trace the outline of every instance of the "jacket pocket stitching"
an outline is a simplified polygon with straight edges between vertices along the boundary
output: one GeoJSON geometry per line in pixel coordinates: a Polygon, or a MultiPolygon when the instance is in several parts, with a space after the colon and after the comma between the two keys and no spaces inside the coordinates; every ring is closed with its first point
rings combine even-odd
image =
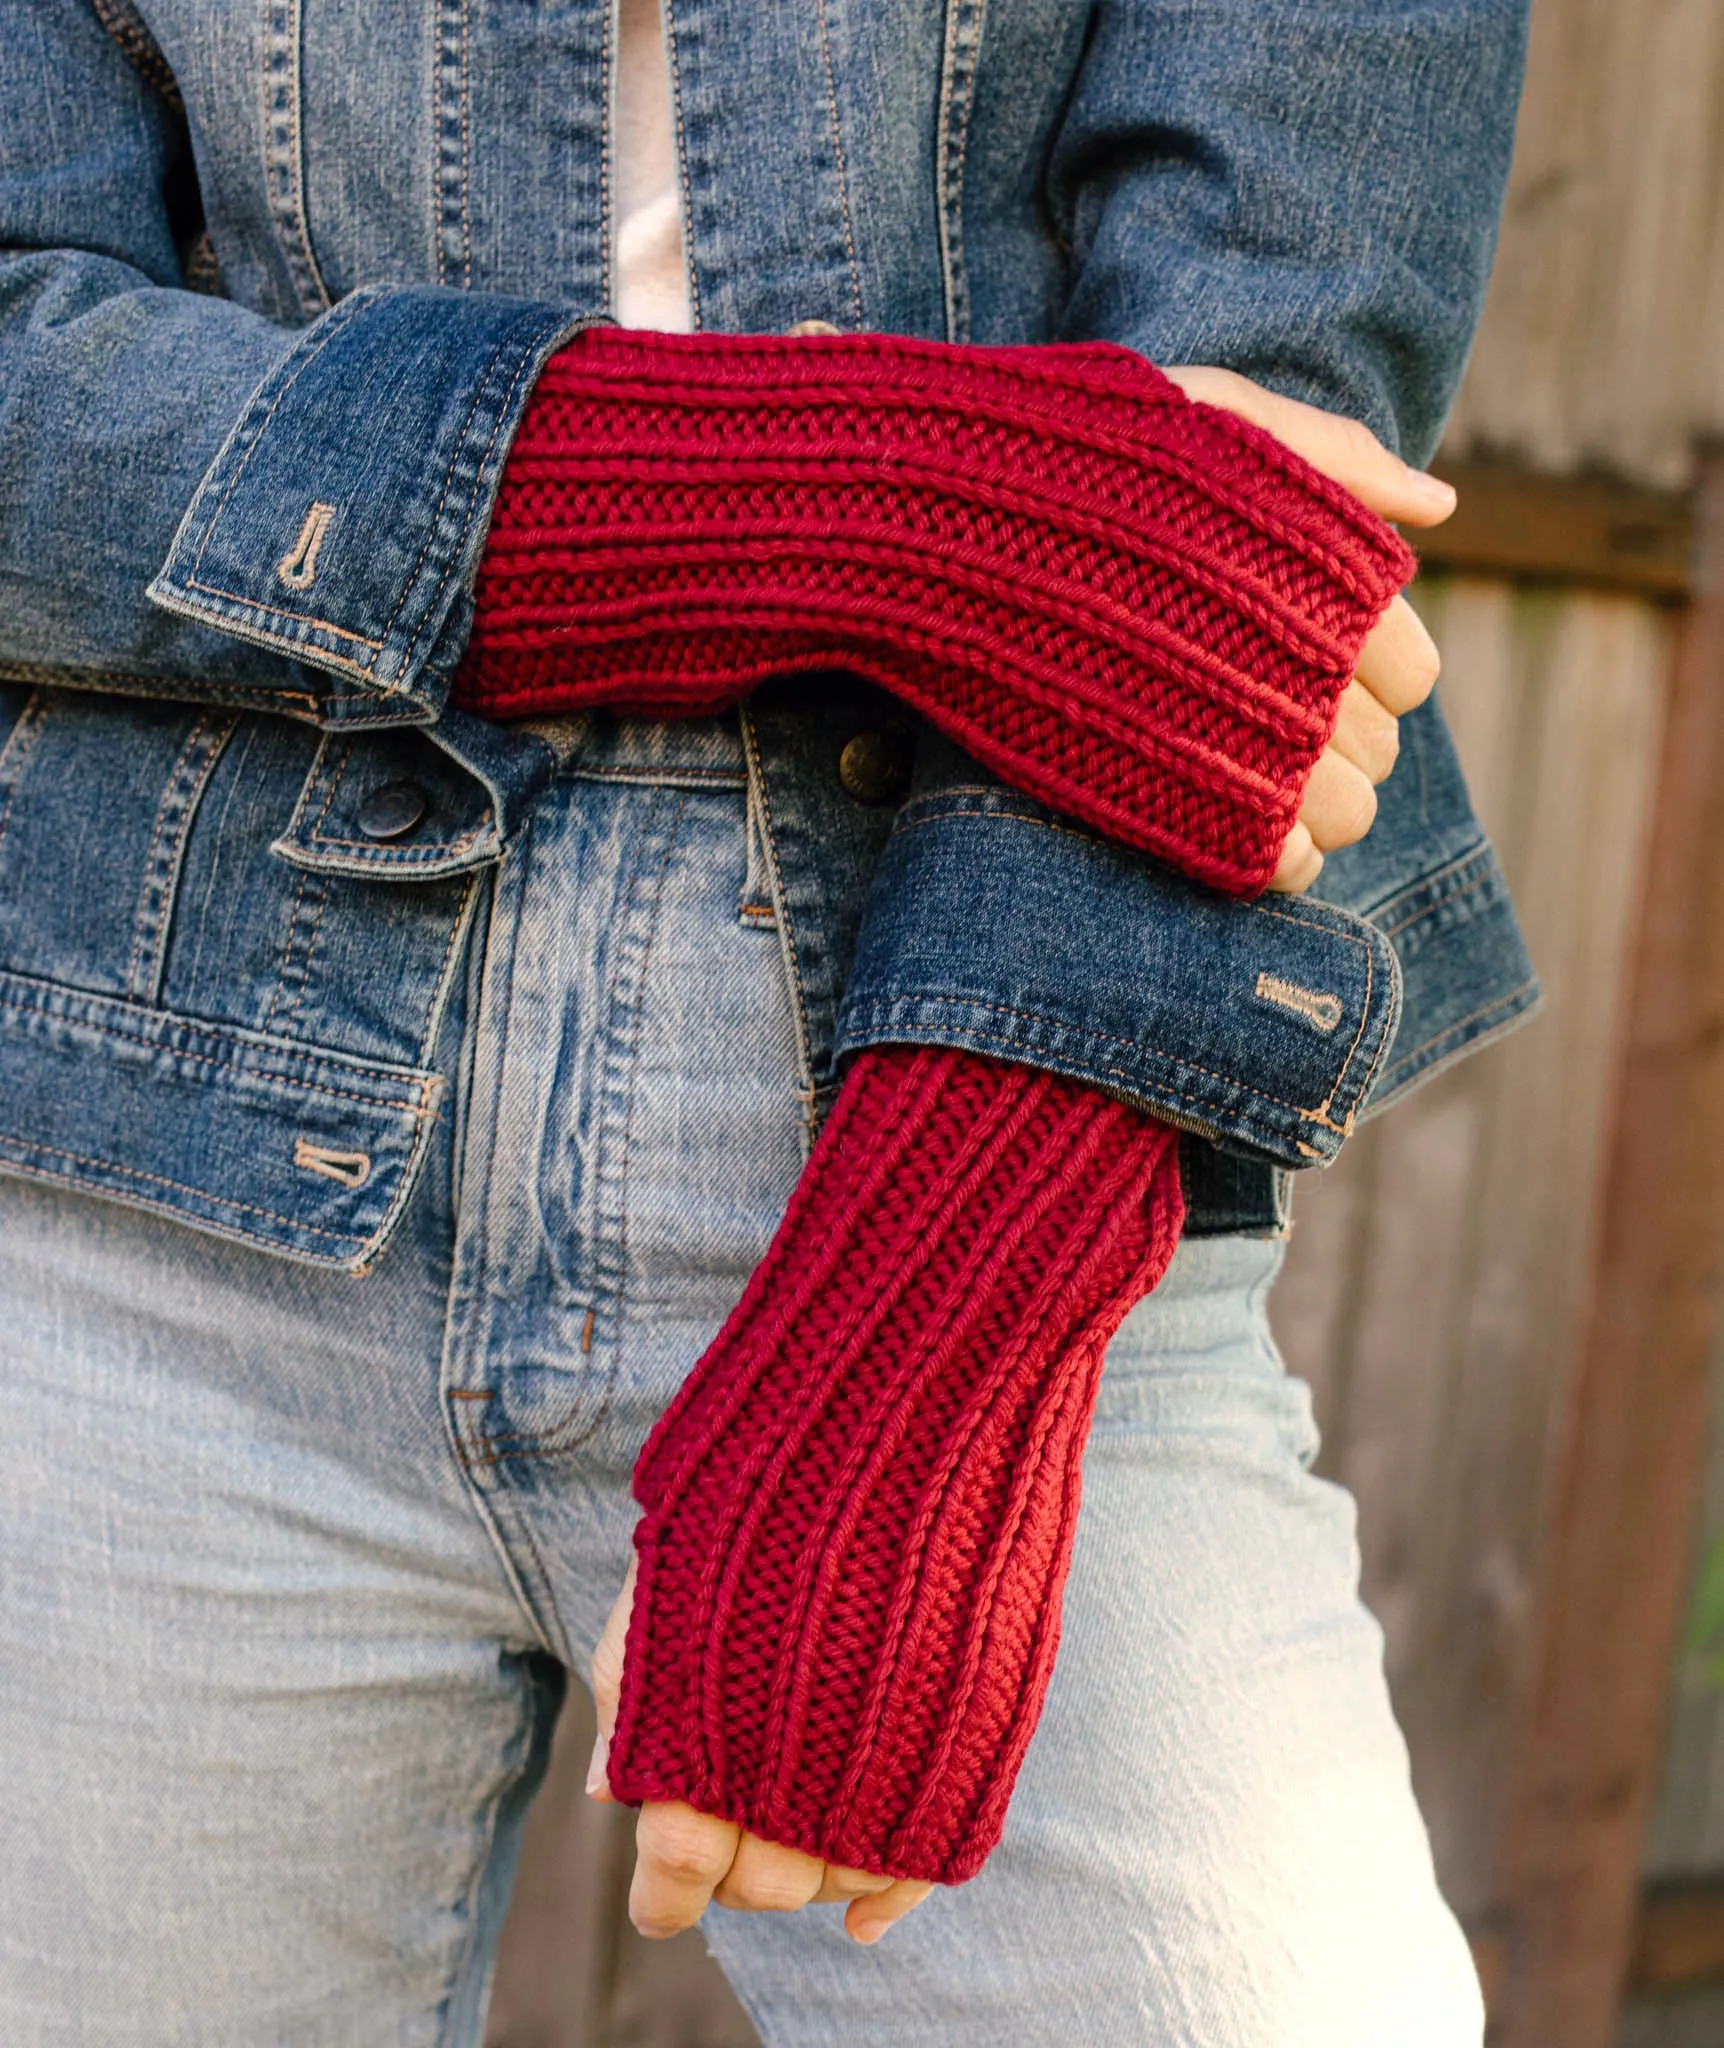
{"type": "Polygon", "coordinates": [[[284,258],[300,313],[315,318],[331,306],[331,298],[311,244],[305,197],[301,71],[303,24],[299,0],[271,0],[266,17],[263,78],[264,166],[270,213],[282,241],[284,258]]]}
{"type": "Polygon", "coordinates": [[[429,1060],[433,1038],[440,1018],[446,982],[457,943],[466,931],[468,913],[479,879],[478,873],[470,873],[452,918],[443,956],[433,978],[427,1006],[425,1026],[421,1034],[416,1056],[418,1065],[425,1067],[429,1060]]]}
{"type": "Polygon", "coordinates": [[[334,1232],[293,1217],[161,1175],[126,1166],[112,1160],[80,1154],[0,1130],[0,1143],[12,1145],[27,1153],[37,1153],[196,1197],[212,1204],[256,1215],[308,1234],[347,1244],[365,1244],[370,1233],[334,1232]]]}
{"type": "Polygon", "coordinates": [[[441,6],[436,30],[437,54],[433,88],[433,126],[437,138],[436,221],[438,282],[451,285],[457,265],[450,261],[451,235],[458,235],[456,250],[461,287],[470,290],[472,283],[470,216],[470,165],[469,0],[459,0],[458,4],[441,6]],[[452,97],[459,104],[459,156],[453,163],[444,140],[447,100],[452,97]],[[450,169],[456,171],[456,206],[451,209],[450,169]]]}
{"type": "Polygon", "coordinates": [[[264,1068],[235,1067],[231,1061],[178,1048],[155,1045],[146,1037],[96,1019],[78,1019],[78,1027],[148,1050],[175,1063],[204,1065],[236,1075],[236,1079],[272,1083],[296,1092],[306,1092],[353,1103],[385,1113],[404,1116],[417,1123],[435,1111],[425,1099],[432,1084],[424,1080],[415,1084],[420,1100],[417,1105],[404,1100],[392,1100],[345,1090],[264,1068]]]}
{"type": "Polygon", "coordinates": [[[232,685],[196,676],[149,676],[117,669],[89,670],[56,668],[46,664],[0,661],[0,682],[13,681],[30,686],[111,695],[134,696],[224,705],[239,709],[273,710],[302,722],[318,715],[321,700],[313,695],[262,685],[232,685]]]}
{"type": "Polygon", "coordinates": [[[1393,925],[1381,928],[1386,936],[1392,938],[1412,928],[1444,908],[1491,884],[1496,878],[1496,869],[1488,864],[1483,870],[1468,880],[1450,887],[1393,925]]]}
{"type": "Polygon", "coordinates": [[[963,237],[963,193],[970,128],[987,0],[948,0],[936,147],[937,203],[948,342],[961,343],[970,339],[971,321],[967,265],[963,237]]]}
{"type": "Polygon", "coordinates": [[[23,769],[46,721],[49,701],[44,690],[34,689],[0,750],[0,787],[4,792],[4,801],[0,808],[0,850],[3,850],[10,825],[16,793],[22,778],[23,769]]]}
{"type": "Polygon", "coordinates": [[[159,997],[167,940],[185,843],[206,786],[239,720],[232,712],[218,717],[204,711],[194,720],[168,778],[152,826],[134,918],[133,936],[126,974],[126,995],[134,1001],[152,1005],[159,997]],[[162,872],[158,877],[157,856],[165,827],[170,835],[162,872]]]}
{"type": "Polygon", "coordinates": [[[860,274],[855,245],[849,193],[849,184],[833,65],[826,0],[815,0],[837,178],[840,208],[857,332],[864,330],[865,318],[860,274]]]}

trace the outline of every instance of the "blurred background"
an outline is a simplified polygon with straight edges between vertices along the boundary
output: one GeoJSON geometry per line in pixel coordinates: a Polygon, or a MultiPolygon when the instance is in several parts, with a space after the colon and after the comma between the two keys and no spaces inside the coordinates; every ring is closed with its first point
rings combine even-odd
{"type": "MultiPolygon", "coordinates": [[[[1425,543],[1418,601],[1445,652],[1443,695],[1486,822],[1502,851],[1548,995],[1543,1017],[1359,1133],[1333,1171],[1301,1178],[1276,1327],[1290,1367],[1314,1386],[1330,1472],[1359,1500],[1366,1597],[1386,1629],[1390,1676],[1446,1890],[1471,1935],[1492,2008],[1492,2048],[1724,2048],[1724,1458],[1709,1458],[1724,1220],[1724,200],[1724,0],[1537,0],[1528,86],[1496,277],[1478,346],[1439,466],[1461,486],[1460,514],[1425,543]]],[[[649,1948],[626,1925],[629,1819],[580,1800],[591,1723],[582,1699],[567,1713],[505,1938],[491,2048],[746,2048],[755,2038],[695,1935],[649,1948]]]]}

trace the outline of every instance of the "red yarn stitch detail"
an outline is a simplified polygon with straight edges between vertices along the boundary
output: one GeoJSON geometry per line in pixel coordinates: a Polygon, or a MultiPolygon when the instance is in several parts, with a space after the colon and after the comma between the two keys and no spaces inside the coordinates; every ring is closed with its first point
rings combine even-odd
{"type": "Polygon", "coordinates": [[[551,359],[534,390],[507,464],[477,582],[475,626],[455,683],[455,702],[493,717],[602,705],[666,715],[716,711],[769,676],[832,665],[878,680],[1014,785],[1218,888],[1249,895],[1269,881],[1367,631],[1415,565],[1394,531],[1270,436],[1218,408],[1194,403],[1133,352],[1101,344],[985,349],[880,337],[736,338],[593,329],[551,359]]]}
{"type": "Polygon", "coordinates": [[[1051,1671],[1079,1500],[1080,1464],[1105,1346],[1129,1307],[1158,1281],[1184,1220],[1174,1132],[1120,1102],[1060,1077],[940,1048],[889,1048],[858,1057],[770,1250],[730,1319],[653,1432],[636,1468],[639,1573],[609,1771],[619,1799],[681,1801],[844,1865],[953,1883],[975,1873],[996,1842],[1051,1671]]]}

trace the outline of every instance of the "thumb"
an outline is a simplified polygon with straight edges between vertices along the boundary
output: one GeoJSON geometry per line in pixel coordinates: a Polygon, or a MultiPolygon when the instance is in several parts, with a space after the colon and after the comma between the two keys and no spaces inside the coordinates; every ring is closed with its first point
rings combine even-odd
{"type": "Polygon", "coordinates": [[[608,1802],[613,1798],[608,1785],[608,1752],[617,1717],[628,1624],[633,1602],[637,1568],[636,1561],[632,1556],[621,1592],[611,1610],[589,1666],[598,1731],[584,1789],[595,1801],[608,1802]]]}
{"type": "Polygon", "coordinates": [[[1191,399],[1218,407],[1262,428],[1383,517],[1424,528],[1439,524],[1455,510],[1456,494],[1451,486],[1401,460],[1360,422],[1271,391],[1228,369],[1182,365],[1169,368],[1163,373],[1191,399]]]}

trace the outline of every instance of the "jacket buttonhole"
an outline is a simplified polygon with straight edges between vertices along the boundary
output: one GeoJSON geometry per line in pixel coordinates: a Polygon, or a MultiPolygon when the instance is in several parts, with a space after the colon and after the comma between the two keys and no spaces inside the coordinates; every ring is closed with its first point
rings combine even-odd
{"type": "Polygon", "coordinates": [[[297,591],[308,590],[316,580],[319,553],[334,514],[334,505],[319,501],[312,504],[308,510],[294,545],[276,566],[277,579],[287,588],[297,591]]]}
{"type": "Polygon", "coordinates": [[[1345,1013],[1341,998],[1333,993],[1310,990],[1265,970],[1257,976],[1254,993],[1259,999],[1298,1015],[1320,1032],[1330,1034],[1339,1026],[1345,1013]]]}

